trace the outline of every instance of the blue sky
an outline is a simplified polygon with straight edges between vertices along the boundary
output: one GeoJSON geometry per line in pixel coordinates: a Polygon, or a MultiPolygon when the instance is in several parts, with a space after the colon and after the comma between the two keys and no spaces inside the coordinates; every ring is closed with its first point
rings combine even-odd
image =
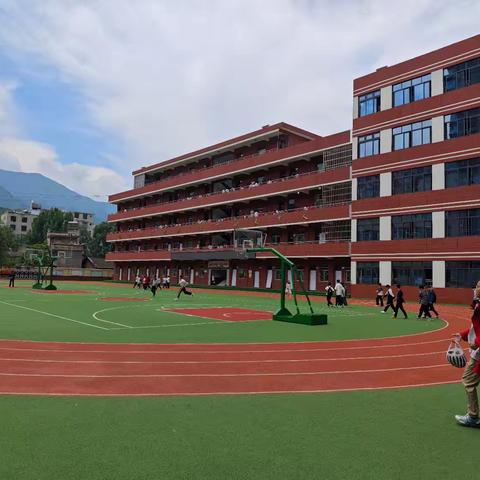
{"type": "Polygon", "coordinates": [[[476,0],[404,0],[400,2],[373,0],[341,1],[307,0],[233,0],[229,1],[93,0],[1,0],[0,9],[0,168],[42,173],[81,193],[96,199],[131,186],[130,171],[257,128],[264,124],[285,121],[323,135],[350,128],[352,80],[381,66],[394,63],[479,33],[480,3],[476,0]]]}

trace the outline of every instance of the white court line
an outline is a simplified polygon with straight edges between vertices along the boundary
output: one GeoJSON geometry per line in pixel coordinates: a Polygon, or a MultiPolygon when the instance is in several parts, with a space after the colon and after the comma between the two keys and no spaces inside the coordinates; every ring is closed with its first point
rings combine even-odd
{"type": "MultiPolygon", "coordinates": [[[[213,321],[211,322],[203,322],[193,323],[175,324],[161,325],[145,326],[127,327],[130,329],[139,329],[160,328],[174,327],[189,326],[199,325],[218,324],[224,324],[224,322],[217,322],[213,321]]],[[[109,329],[112,330],[123,330],[126,328],[114,328],[116,327],[109,329]]],[[[205,318],[207,317],[203,317],[201,318],[205,318]]]]}
{"type": "Polygon", "coordinates": [[[93,318],[98,321],[116,325],[127,328],[133,328],[130,326],[119,323],[98,318],[97,314],[107,311],[109,311],[114,310],[120,308],[124,308],[122,307],[109,307],[111,308],[107,308],[94,312],[92,315],[93,318]]]}
{"type": "Polygon", "coordinates": [[[217,395],[222,396],[254,395],[295,394],[295,395],[302,394],[337,393],[367,391],[392,390],[411,388],[418,388],[436,386],[457,384],[461,381],[454,380],[450,381],[412,384],[389,386],[375,387],[365,387],[336,389],[314,390],[291,390],[253,391],[231,392],[183,392],[161,393],[73,393],[69,392],[63,393],[38,392],[16,392],[0,391],[0,395],[48,396],[85,397],[154,397],[177,396],[213,396],[217,395]]]}
{"type": "Polygon", "coordinates": [[[98,360],[62,360],[40,359],[16,358],[0,358],[0,361],[36,363],[51,363],[86,364],[144,364],[148,365],[167,364],[190,364],[197,365],[210,364],[214,365],[219,364],[232,364],[285,363],[296,363],[322,361],[355,361],[362,360],[385,359],[413,357],[443,354],[446,352],[442,351],[419,353],[385,356],[358,357],[322,358],[294,359],[279,359],[257,360],[223,360],[201,361],[120,361],[98,360]]]}
{"type": "Polygon", "coordinates": [[[104,330],[109,330],[107,328],[72,319],[58,315],[23,306],[19,305],[12,304],[4,301],[0,301],[0,303],[1,303],[18,308],[19,308],[31,311],[49,316],[65,320],[72,322],[77,323],[96,328],[104,330]]]}
{"type": "MultiPolygon", "coordinates": [[[[145,350],[73,350],[51,349],[38,349],[5,347],[0,347],[0,350],[17,351],[54,352],[77,353],[111,353],[115,354],[119,353],[132,354],[169,354],[173,353],[190,354],[214,354],[219,353],[223,354],[252,353],[275,353],[298,352],[332,351],[343,350],[361,350],[381,348],[390,348],[405,347],[430,344],[450,341],[450,337],[442,339],[422,342],[414,342],[403,344],[379,345],[370,345],[351,347],[346,347],[340,346],[332,348],[291,349],[261,350],[159,350],[155,351],[145,350]]],[[[162,346],[183,345],[181,344],[159,344],[162,346]]],[[[217,322],[221,324],[229,325],[234,324],[229,322],[217,322]]],[[[362,339],[367,342],[372,339],[362,339]]],[[[214,346],[217,344],[206,344],[210,346],[214,346]]],[[[188,344],[191,345],[205,345],[203,344],[188,344]]],[[[123,345],[118,343],[113,345],[123,345]]],[[[218,344],[221,345],[230,345],[228,344],[218,344]]],[[[141,344],[134,344],[140,346],[141,344]]]]}
{"type": "Polygon", "coordinates": [[[426,369],[451,367],[451,364],[445,363],[432,365],[409,367],[403,367],[387,369],[354,370],[346,371],[327,371],[305,372],[288,372],[266,373],[215,374],[137,374],[115,375],[95,375],[73,374],[62,374],[10,373],[0,372],[0,376],[19,377],[37,377],[76,378],[177,378],[216,377],[258,377],[281,376],[306,376],[352,374],[373,373],[396,372],[415,370],[422,370],[426,369]]]}

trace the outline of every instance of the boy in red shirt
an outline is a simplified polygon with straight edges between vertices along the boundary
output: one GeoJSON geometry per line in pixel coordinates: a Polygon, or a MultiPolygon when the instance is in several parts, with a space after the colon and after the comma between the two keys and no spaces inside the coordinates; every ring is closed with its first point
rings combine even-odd
{"type": "Polygon", "coordinates": [[[460,425],[480,428],[479,411],[477,388],[480,383],[480,304],[477,304],[472,315],[472,324],[469,328],[452,336],[457,343],[462,339],[468,343],[470,347],[470,352],[471,358],[465,369],[462,380],[466,392],[468,408],[466,415],[456,415],[455,418],[460,425]]]}

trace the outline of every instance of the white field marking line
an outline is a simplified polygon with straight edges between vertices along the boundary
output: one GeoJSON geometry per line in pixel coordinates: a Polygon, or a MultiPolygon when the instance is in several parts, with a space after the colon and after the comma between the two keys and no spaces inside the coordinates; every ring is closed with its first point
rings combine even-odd
{"type": "MultiPolygon", "coordinates": [[[[318,344],[336,342],[336,343],[376,341],[381,340],[399,339],[413,337],[419,337],[439,332],[448,328],[451,324],[445,319],[440,319],[445,325],[441,328],[428,331],[396,336],[352,339],[345,339],[322,341],[312,340],[285,342],[278,341],[266,342],[218,342],[208,344],[202,343],[177,343],[174,345],[183,346],[212,345],[225,345],[229,346],[234,345],[287,345],[318,344]]],[[[172,345],[146,342],[140,343],[133,342],[125,343],[82,342],[60,341],[22,340],[24,339],[13,340],[11,339],[0,339],[1,342],[4,342],[52,344],[107,345],[133,345],[137,346],[150,345],[160,346],[165,345],[172,345]]],[[[452,317],[455,320],[463,320],[463,317],[456,316],[452,317]]],[[[355,306],[368,307],[366,304],[352,304],[355,306]]],[[[412,343],[414,346],[416,343],[412,343]]]]}
{"type": "Polygon", "coordinates": [[[254,395],[299,394],[340,393],[363,391],[394,390],[398,389],[415,388],[457,384],[461,381],[451,380],[453,381],[411,384],[377,387],[367,387],[317,390],[283,390],[261,391],[223,392],[193,392],[153,393],[74,393],[26,392],[16,392],[0,391],[0,395],[46,396],[89,397],[153,397],[176,396],[213,396],[217,395],[222,396],[254,395]]]}
{"type": "Polygon", "coordinates": [[[123,307],[109,307],[111,308],[107,308],[94,312],[92,315],[93,318],[98,321],[107,323],[127,328],[133,328],[130,326],[115,322],[102,319],[97,316],[100,313],[107,311],[115,310],[123,307]]]}
{"type": "Polygon", "coordinates": [[[397,372],[412,370],[422,370],[426,369],[452,367],[446,361],[445,363],[432,365],[409,367],[403,367],[388,369],[376,369],[341,371],[300,372],[255,373],[225,374],[137,374],[115,375],[95,375],[73,374],[53,374],[21,373],[10,373],[0,372],[0,376],[17,377],[36,377],[75,378],[173,378],[220,377],[258,377],[281,376],[305,376],[328,375],[353,374],[372,373],[397,372]]]}
{"type": "MultiPolygon", "coordinates": [[[[100,353],[151,354],[179,354],[214,354],[219,353],[223,354],[252,353],[275,353],[298,352],[332,351],[341,350],[360,350],[382,348],[389,348],[406,347],[420,345],[429,345],[434,343],[447,342],[451,340],[450,337],[431,341],[421,342],[415,342],[404,344],[347,347],[323,348],[301,349],[254,350],[205,350],[201,351],[189,350],[160,350],[156,351],[142,350],[77,350],[33,349],[5,347],[0,347],[0,350],[17,351],[52,352],[79,353],[100,353]]],[[[229,325],[233,323],[225,322],[213,322],[213,323],[229,325]]],[[[164,346],[178,345],[176,344],[164,344],[164,346]]],[[[367,343],[370,339],[364,339],[367,343]]],[[[192,345],[203,345],[201,344],[189,344],[192,345]]],[[[110,344],[113,345],[123,345],[121,344],[110,344]]],[[[207,344],[211,346],[217,344],[207,344]]]]}
{"type": "MultiPolygon", "coordinates": [[[[225,322],[200,322],[196,323],[192,323],[176,324],[160,325],[140,326],[132,327],[128,327],[128,329],[141,329],[160,328],[175,327],[192,326],[199,325],[218,324],[222,324],[225,322]]],[[[125,330],[125,328],[116,328],[114,327],[109,330],[125,330]]]]}
{"type": "Polygon", "coordinates": [[[39,359],[17,358],[0,358],[0,361],[37,363],[57,363],[80,364],[144,364],[148,365],[167,364],[191,364],[195,365],[212,364],[236,364],[279,363],[296,363],[322,361],[345,361],[401,358],[423,356],[443,354],[446,353],[443,351],[399,355],[383,356],[359,357],[323,358],[295,359],[280,359],[258,360],[247,360],[191,361],[119,361],[97,360],[61,360],[39,359]]]}
{"type": "Polygon", "coordinates": [[[15,307],[31,311],[45,315],[61,319],[80,324],[100,329],[105,330],[110,330],[107,328],[103,327],[72,319],[58,315],[23,306],[19,305],[12,304],[4,301],[0,301],[0,303],[1,303],[15,307]]]}

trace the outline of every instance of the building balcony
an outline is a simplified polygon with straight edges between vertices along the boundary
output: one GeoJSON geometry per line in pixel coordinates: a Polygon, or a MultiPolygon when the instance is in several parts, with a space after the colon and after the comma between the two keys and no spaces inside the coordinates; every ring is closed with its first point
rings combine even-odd
{"type": "Polygon", "coordinates": [[[315,206],[301,208],[288,211],[280,211],[254,214],[245,216],[225,218],[218,220],[201,221],[193,223],[154,227],[129,231],[111,233],[107,235],[107,241],[138,240],[144,239],[170,237],[230,231],[238,229],[255,229],[300,224],[307,224],[325,221],[342,220],[348,219],[350,202],[345,202],[332,206],[315,207],[315,206]]]}
{"type": "Polygon", "coordinates": [[[468,237],[429,238],[421,239],[398,240],[384,241],[370,241],[352,242],[351,247],[351,252],[352,260],[357,261],[410,261],[453,260],[478,261],[480,254],[480,236],[472,236],[468,237]]]}
{"type": "MultiPolygon", "coordinates": [[[[229,258],[242,259],[242,253],[231,245],[224,245],[216,247],[191,248],[173,249],[168,250],[158,249],[109,252],[105,260],[114,262],[135,261],[170,261],[173,259],[181,259],[180,253],[185,255],[184,260],[201,260],[229,258]]],[[[291,258],[308,258],[319,257],[323,258],[338,257],[348,257],[350,254],[350,242],[345,239],[336,241],[291,243],[266,244],[266,247],[271,247],[276,249],[281,253],[291,258]]],[[[272,253],[257,253],[255,258],[264,259],[277,258],[272,253]]]]}
{"type": "Polygon", "coordinates": [[[220,178],[230,177],[235,174],[247,173],[256,170],[299,159],[305,155],[312,155],[325,149],[334,147],[349,142],[349,132],[343,132],[334,135],[305,142],[281,149],[274,149],[261,154],[240,157],[236,159],[209,167],[164,179],[157,182],[109,196],[109,202],[114,203],[155,194],[161,192],[206,182],[220,178]]]}
{"type": "Polygon", "coordinates": [[[475,208],[480,207],[480,185],[472,185],[445,189],[380,197],[359,200],[352,202],[352,218],[364,218],[371,217],[397,215],[409,213],[424,213],[447,210],[457,210],[475,208]]]}
{"type": "Polygon", "coordinates": [[[480,156],[480,134],[460,137],[443,141],[366,157],[353,160],[352,165],[352,176],[355,177],[384,173],[388,171],[400,170],[447,162],[455,160],[460,160],[480,156]]]}
{"type": "Polygon", "coordinates": [[[323,184],[331,184],[337,182],[349,180],[349,166],[322,172],[317,170],[310,172],[267,182],[262,184],[254,184],[248,187],[242,187],[193,197],[170,202],[156,204],[140,208],[117,212],[108,216],[108,221],[112,222],[128,220],[196,209],[211,207],[270,196],[283,194],[317,187],[323,184]]]}

